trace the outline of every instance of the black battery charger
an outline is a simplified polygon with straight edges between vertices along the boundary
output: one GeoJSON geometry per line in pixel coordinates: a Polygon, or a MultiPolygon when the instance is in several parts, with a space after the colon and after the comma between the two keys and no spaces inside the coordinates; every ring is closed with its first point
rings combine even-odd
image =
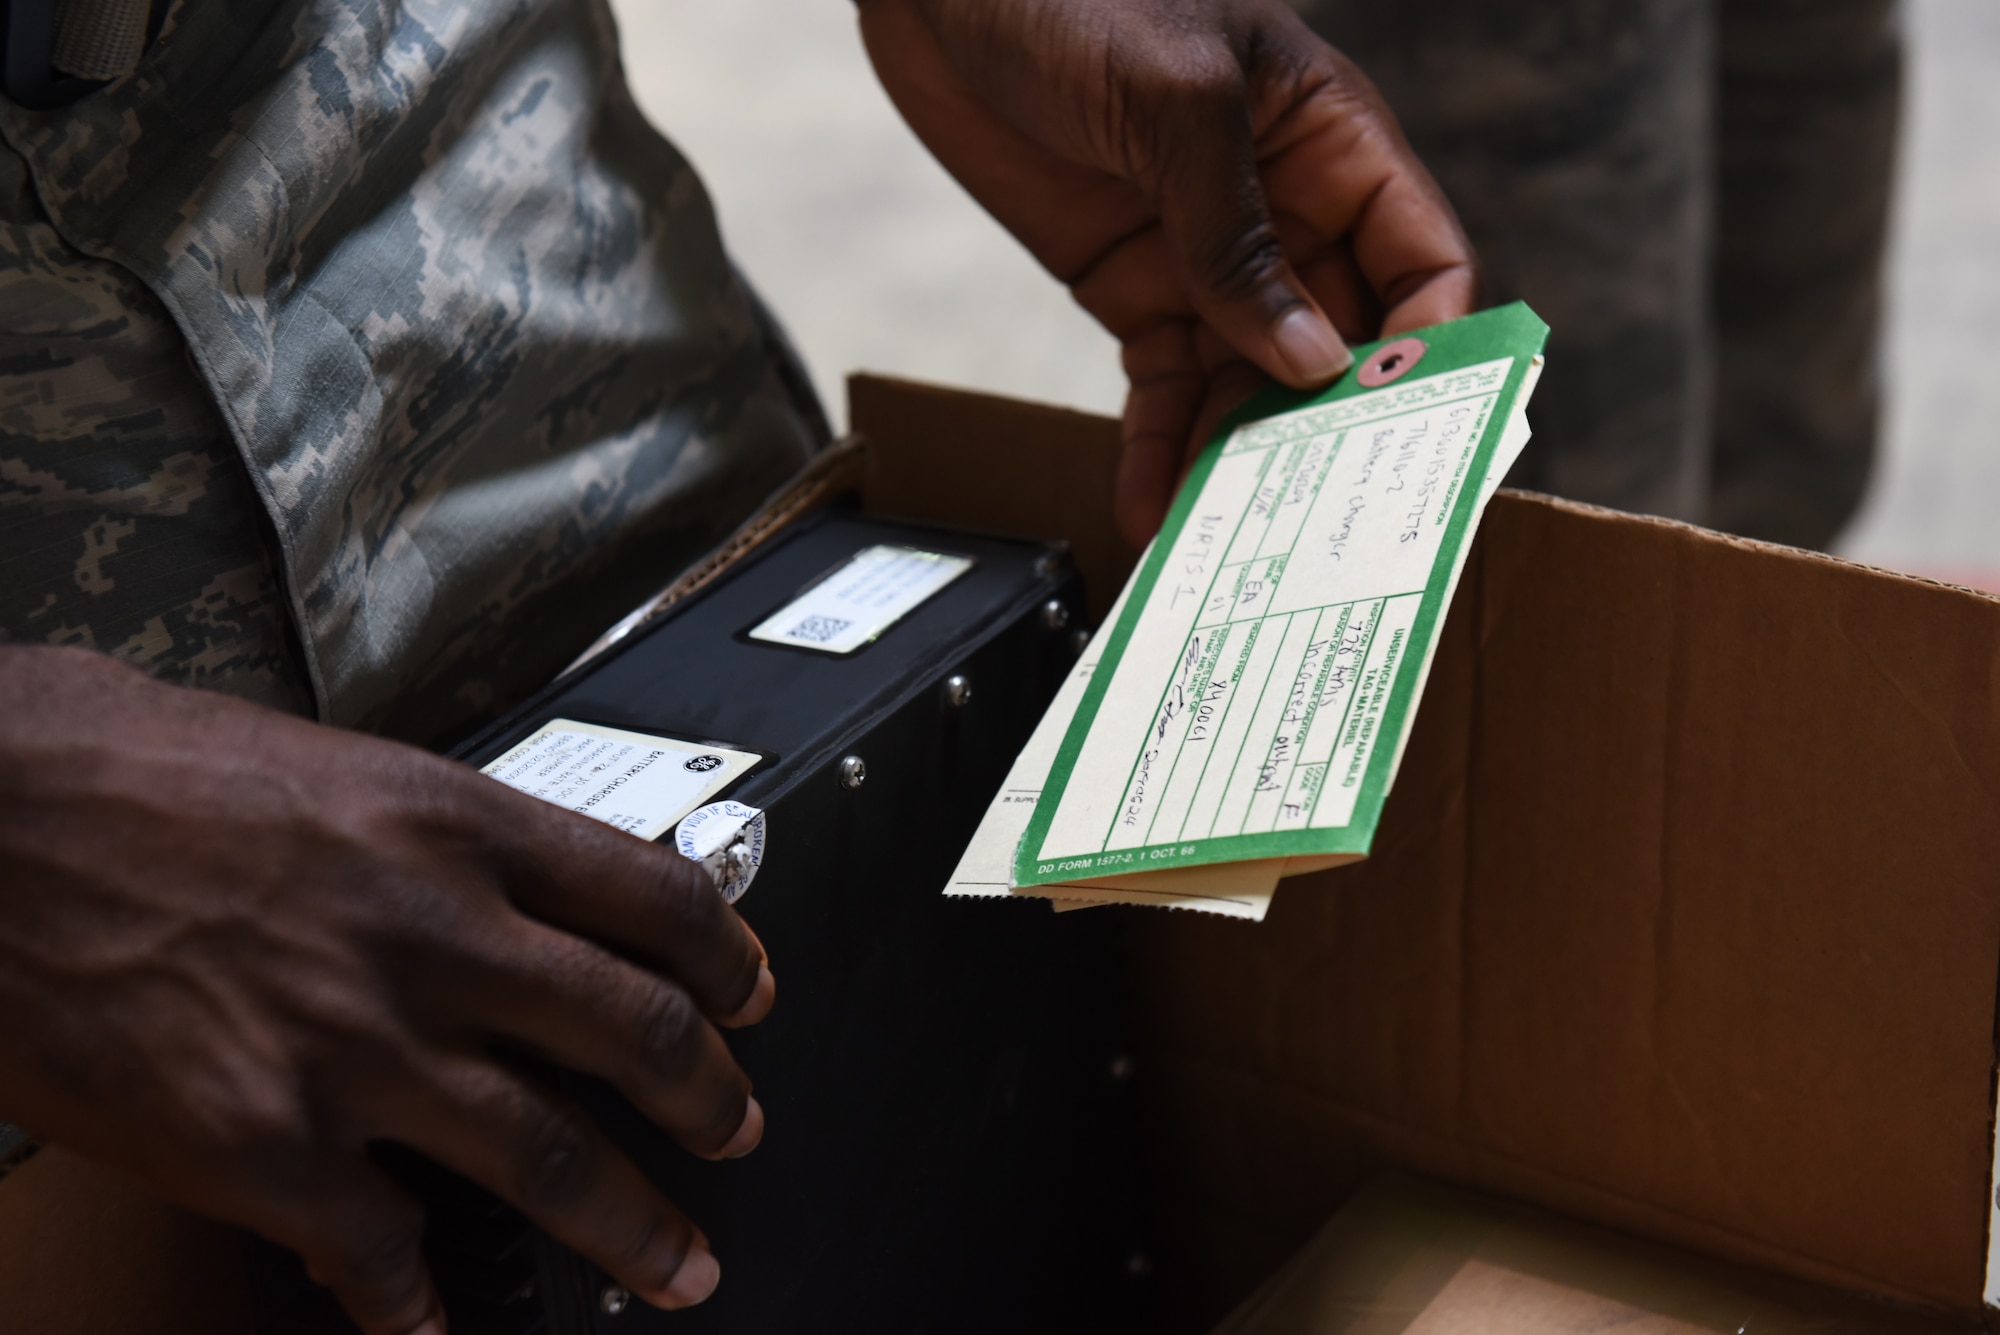
{"type": "MultiPolygon", "coordinates": [[[[764,866],[738,907],[770,951],[780,1002],[764,1023],[728,1036],[768,1115],[763,1144],[743,1160],[715,1164],[687,1156],[600,1081],[563,1073],[556,1077],[710,1237],[725,1278],[707,1304],[671,1315],[647,1307],[483,1192],[413,1157],[396,1165],[430,1208],[427,1250],[456,1335],[862,1332],[1113,1332],[1150,1326],[1150,1281],[1131,1063],[1125,1052],[1114,910],[1053,914],[1045,901],[948,900],[940,892],[980,818],[1080,650],[1084,591],[1060,547],[832,511],[812,516],[458,749],[458,758],[484,765],[555,718],[731,747],[763,758],[718,796],[767,810],[764,866]],[[753,639],[748,631],[857,554],[883,544],[970,559],[970,566],[863,646],[841,655],[753,639]]],[[[260,1329],[276,1332],[351,1330],[292,1259],[263,1250],[256,1285],[260,1329]]]]}

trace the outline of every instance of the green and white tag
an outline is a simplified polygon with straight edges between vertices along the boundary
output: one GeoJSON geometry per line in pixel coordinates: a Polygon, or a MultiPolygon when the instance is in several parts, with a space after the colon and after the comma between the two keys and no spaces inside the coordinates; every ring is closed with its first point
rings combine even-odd
{"type": "Polygon", "coordinates": [[[1267,394],[1231,419],[1195,463],[1166,521],[1087,658],[1089,680],[1069,686],[1026,751],[1040,763],[1012,776],[948,892],[1176,903],[1259,918],[1277,877],[1365,856],[1393,780],[1453,591],[1485,504],[1529,437],[1523,410],[1539,373],[1547,326],[1518,303],[1359,350],[1356,370],[1317,396],[1267,394]],[[993,862],[1003,843],[1012,853],[1004,870],[993,862]]]}

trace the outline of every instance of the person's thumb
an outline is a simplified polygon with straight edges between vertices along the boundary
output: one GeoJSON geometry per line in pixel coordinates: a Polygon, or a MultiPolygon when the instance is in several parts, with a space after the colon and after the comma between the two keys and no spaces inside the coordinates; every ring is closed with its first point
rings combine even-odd
{"type": "Polygon", "coordinates": [[[1298,388],[1317,388],[1344,372],[1354,362],[1351,352],[1287,261],[1270,215],[1257,166],[1247,107],[1240,91],[1231,96],[1197,98],[1176,118],[1181,132],[1164,137],[1169,148],[1155,180],[1161,221],[1196,312],[1240,354],[1280,381],[1298,388]]]}

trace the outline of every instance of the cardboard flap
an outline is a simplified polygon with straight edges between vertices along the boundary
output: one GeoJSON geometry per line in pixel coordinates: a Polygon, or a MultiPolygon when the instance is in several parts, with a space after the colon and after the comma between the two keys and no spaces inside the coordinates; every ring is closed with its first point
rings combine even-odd
{"type": "Polygon", "coordinates": [[[1960,1309],[1977,1308],[1985,1256],[2000,849],[1999,604],[1979,596],[1695,530],[1527,497],[1502,497],[1492,510],[1372,860],[1286,888],[1262,932],[1199,936],[1180,923],[1134,925],[1145,941],[1146,991],[1176,1133],[1198,1155],[1204,1124],[1231,1126],[1234,1144],[1202,1174],[1203,1207],[1291,1233],[1342,1191],[1357,1148],[1754,1264],[1960,1309]]]}

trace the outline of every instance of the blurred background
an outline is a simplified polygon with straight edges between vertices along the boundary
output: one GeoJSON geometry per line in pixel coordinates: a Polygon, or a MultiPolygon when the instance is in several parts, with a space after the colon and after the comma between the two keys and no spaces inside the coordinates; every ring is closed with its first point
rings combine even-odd
{"type": "MultiPolygon", "coordinates": [[[[641,105],[693,160],[714,196],[731,249],[798,340],[837,426],[845,414],[843,381],[848,370],[870,369],[1116,414],[1124,394],[1115,345],[935,163],[905,127],[873,79],[846,0],[615,0],[629,77],[641,105]]],[[[1836,549],[1852,558],[2000,591],[2000,298],[2000,5],[1993,0],[1906,0],[1906,96],[1890,265],[1884,439],[1868,501],[1836,549]]]]}

